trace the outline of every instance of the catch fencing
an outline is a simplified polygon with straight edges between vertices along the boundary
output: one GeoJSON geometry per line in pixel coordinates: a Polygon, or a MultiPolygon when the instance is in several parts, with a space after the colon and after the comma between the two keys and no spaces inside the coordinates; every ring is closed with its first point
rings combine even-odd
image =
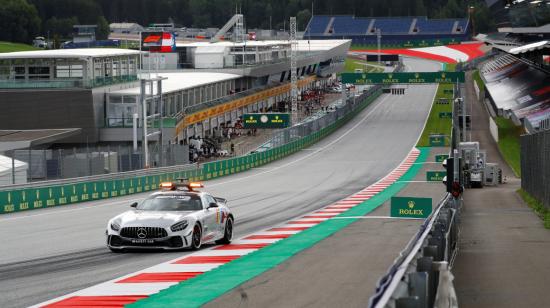
{"type": "Polygon", "coordinates": [[[536,199],[544,204],[550,210],[550,129],[521,136],[521,185],[523,189],[536,199]]]}
{"type": "Polygon", "coordinates": [[[180,166],[148,169],[129,172],[53,181],[47,181],[21,185],[14,185],[7,187],[0,187],[0,214],[16,212],[88,201],[104,199],[149,191],[157,189],[161,182],[173,180],[179,178],[188,178],[193,181],[200,180],[208,180],[248,170],[292,154],[322,139],[336,130],[369,105],[382,93],[381,87],[376,86],[360,96],[349,99],[342,106],[320,118],[282,131],[282,136],[276,146],[272,147],[267,150],[229,159],[201,164],[191,164],[180,166]]]}

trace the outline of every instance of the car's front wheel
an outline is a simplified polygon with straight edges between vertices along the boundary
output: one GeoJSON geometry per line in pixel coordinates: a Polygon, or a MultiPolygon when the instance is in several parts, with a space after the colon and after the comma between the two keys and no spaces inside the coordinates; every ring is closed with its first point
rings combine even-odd
{"type": "Polygon", "coordinates": [[[201,247],[202,243],[202,232],[201,228],[198,224],[194,226],[191,241],[191,249],[193,250],[197,250],[201,247]]]}
{"type": "Polygon", "coordinates": [[[227,220],[225,227],[224,236],[223,238],[215,242],[218,244],[228,244],[231,242],[233,235],[233,220],[230,216],[227,220]]]}

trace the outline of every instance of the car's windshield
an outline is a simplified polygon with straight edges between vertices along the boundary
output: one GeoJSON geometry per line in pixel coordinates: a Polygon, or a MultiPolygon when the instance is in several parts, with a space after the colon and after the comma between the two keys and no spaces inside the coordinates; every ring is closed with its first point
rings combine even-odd
{"type": "Polygon", "coordinates": [[[202,209],[202,205],[200,197],[195,195],[158,195],[150,197],[137,206],[137,210],[152,211],[194,211],[202,209]]]}

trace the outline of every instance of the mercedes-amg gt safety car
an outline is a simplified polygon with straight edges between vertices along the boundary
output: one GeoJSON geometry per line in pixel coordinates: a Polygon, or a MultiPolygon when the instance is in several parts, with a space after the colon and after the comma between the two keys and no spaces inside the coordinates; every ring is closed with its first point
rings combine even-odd
{"type": "Polygon", "coordinates": [[[227,244],[231,242],[233,234],[234,217],[224,198],[217,198],[205,192],[195,190],[204,187],[199,183],[193,183],[181,178],[178,182],[161,183],[161,191],[152,194],[142,202],[132,204],[133,209],[125,212],[113,218],[108,222],[106,231],[107,239],[107,246],[114,252],[120,252],[127,249],[145,248],[150,249],[180,249],[184,248],[199,249],[202,244],[210,243],[227,244]]]}

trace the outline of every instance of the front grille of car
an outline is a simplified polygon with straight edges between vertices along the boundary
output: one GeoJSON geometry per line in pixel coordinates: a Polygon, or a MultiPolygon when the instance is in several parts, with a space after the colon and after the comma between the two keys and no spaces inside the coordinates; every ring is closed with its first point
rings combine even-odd
{"type": "Polygon", "coordinates": [[[122,237],[136,239],[155,239],[167,237],[167,232],[164,228],[156,227],[125,227],[121,229],[120,234],[122,237]]]}

